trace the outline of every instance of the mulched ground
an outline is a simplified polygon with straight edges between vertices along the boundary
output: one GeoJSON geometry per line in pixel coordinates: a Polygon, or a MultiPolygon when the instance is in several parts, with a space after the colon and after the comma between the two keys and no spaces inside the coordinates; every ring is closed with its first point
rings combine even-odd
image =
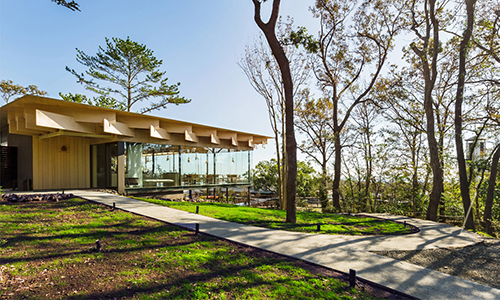
{"type": "Polygon", "coordinates": [[[484,242],[471,246],[461,248],[447,249],[435,249],[407,251],[379,251],[374,253],[403,261],[455,276],[481,284],[496,288],[500,288],[500,239],[485,238],[484,242]]]}

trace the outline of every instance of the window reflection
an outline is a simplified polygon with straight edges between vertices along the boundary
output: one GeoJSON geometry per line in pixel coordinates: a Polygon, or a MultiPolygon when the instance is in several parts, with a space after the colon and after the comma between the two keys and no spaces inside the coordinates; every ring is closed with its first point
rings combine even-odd
{"type": "Polygon", "coordinates": [[[251,180],[250,168],[252,157],[252,151],[231,150],[215,148],[197,147],[184,147],[167,145],[134,143],[125,143],[125,188],[146,188],[179,187],[225,185],[250,184],[251,180]]]}

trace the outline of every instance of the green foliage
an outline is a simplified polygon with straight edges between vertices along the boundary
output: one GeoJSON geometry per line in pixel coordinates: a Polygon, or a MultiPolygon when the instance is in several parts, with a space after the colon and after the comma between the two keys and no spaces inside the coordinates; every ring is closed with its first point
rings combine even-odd
{"type": "Polygon", "coordinates": [[[300,197],[311,197],[316,196],[316,192],[318,187],[319,180],[320,179],[314,176],[316,172],[309,162],[297,161],[297,195],[300,197]]]}
{"type": "MultiPolygon", "coordinates": [[[[277,162],[274,158],[268,161],[260,161],[252,172],[253,174],[253,180],[254,188],[259,190],[261,189],[266,191],[277,192],[278,190],[278,179],[279,179],[277,162]]],[[[316,195],[316,191],[318,188],[319,179],[315,177],[315,171],[309,162],[297,161],[297,195],[300,197],[311,197],[316,195]]]]}
{"type": "Polygon", "coordinates": [[[328,187],[328,181],[327,166],[334,152],[334,141],[333,132],[331,126],[333,108],[333,104],[330,98],[326,97],[320,98],[316,100],[309,97],[309,91],[304,91],[301,96],[303,97],[296,106],[295,110],[296,116],[296,127],[298,131],[306,135],[307,139],[303,140],[298,146],[301,152],[305,154],[321,167],[321,172],[319,180],[318,195],[323,209],[325,209],[328,203],[327,193],[328,187]]]}
{"type": "Polygon", "coordinates": [[[69,94],[65,94],[59,93],[60,96],[63,100],[71,102],[86,104],[95,106],[100,107],[114,109],[124,111],[126,110],[126,106],[122,103],[117,101],[114,99],[104,95],[97,97],[89,98],[85,95],[68,93],[69,94]]]}
{"type": "Polygon", "coordinates": [[[33,95],[42,96],[47,95],[47,92],[38,89],[38,87],[34,85],[30,85],[26,87],[20,85],[14,84],[12,80],[0,80],[0,92],[2,95],[2,97],[7,104],[11,98],[14,97],[26,95],[33,95]]]}
{"type": "Polygon", "coordinates": [[[294,45],[294,46],[298,48],[301,44],[309,53],[317,53],[319,49],[319,42],[311,35],[307,33],[307,29],[304,27],[299,27],[297,31],[291,31],[290,36],[284,39],[285,43],[294,45]]]}
{"type": "Polygon", "coordinates": [[[158,60],[146,46],[131,40],[127,36],[126,40],[118,38],[106,39],[106,49],[100,46],[96,56],[89,56],[77,48],[77,61],[89,69],[80,74],[68,67],[65,69],[77,78],[77,82],[83,84],[85,88],[106,97],[116,96],[120,99],[112,98],[125,107],[127,111],[131,111],[132,107],[142,101],[151,101],[149,106],[140,110],[141,114],[155,110],[164,109],[169,104],[190,103],[188,99],[179,96],[179,83],[171,85],[167,84],[166,72],[161,72],[159,69],[162,64],[162,60],[158,60]],[[111,84],[111,86],[100,85],[99,82],[105,82],[111,84]],[[158,102],[151,102],[155,98],[159,98],[158,102]]]}
{"type": "Polygon", "coordinates": [[[73,11],[80,11],[79,4],[74,1],[58,0],[50,0],[58,5],[64,6],[65,7],[73,11]]]}
{"type": "Polygon", "coordinates": [[[497,175],[497,184],[496,184],[493,202],[492,216],[496,221],[498,233],[500,234],[500,172],[498,172],[497,175]]]}
{"type": "Polygon", "coordinates": [[[228,197],[227,202],[229,202],[236,203],[236,199],[234,190],[231,187],[228,191],[228,197]]]}
{"type": "Polygon", "coordinates": [[[278,192],[278,181],[279,177],[278,172],[277,160],[274,158],[268,161],[261,161],[256,165],[254,170],[252,171],[253,175],[253,180],[254,188],[258,190],[270,191],[275,193],[278,192]]]}

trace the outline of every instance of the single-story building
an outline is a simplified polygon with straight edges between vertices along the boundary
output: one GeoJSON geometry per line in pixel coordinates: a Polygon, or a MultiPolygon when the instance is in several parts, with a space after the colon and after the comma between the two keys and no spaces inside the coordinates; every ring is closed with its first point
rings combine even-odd
{"type": "Polygon", "coordinates": [[[252,185],[252,151],[259,145],[265,145],[270,137],[159,117],[115,110],[43,97],[27,95],[0,107],[1,145],[1,183],[3,187],[21,190],[50,190],[100,188],[115,189],[120,193],[151,192],[172,190],[223,187],[242,187],[252,185]]]}

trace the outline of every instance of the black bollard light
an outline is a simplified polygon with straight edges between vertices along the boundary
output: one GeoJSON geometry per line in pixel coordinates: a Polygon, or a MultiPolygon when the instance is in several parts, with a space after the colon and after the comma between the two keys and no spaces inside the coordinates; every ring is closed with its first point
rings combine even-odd
{"type": "Polygon", "coordinates": [[[115,202],[113,202],[113,210],[115,210],[116,206],[115,207],[115,202]]]}
{"type": "Polygon", "coordinates": [[[315,230],[319,232],[321,229],[321,224],[317,224],[317,229],[315,230]]]}
{"type": "Polygon", "coordinates": [[[200,213],[199,212],[199,206],[196,206],[196,214],[200,213]]]}
{"type": "Polygon", "coordinates": [[[196,223],[195,228],[195,234],[198,235],[199,233],[199,223],[196,223]]]}
{"type": "Polygon", "coordinates": [[[350,269],[349,272],[349,285],[351,288],[355,287],[356,283],[356,271],[352,269],[350,269]]]}
{"type": "Polygon", "coordinates": [[[403,225],[404,225],[405,228],[407,225],[406,221],[405,220],[403,225]]]}

